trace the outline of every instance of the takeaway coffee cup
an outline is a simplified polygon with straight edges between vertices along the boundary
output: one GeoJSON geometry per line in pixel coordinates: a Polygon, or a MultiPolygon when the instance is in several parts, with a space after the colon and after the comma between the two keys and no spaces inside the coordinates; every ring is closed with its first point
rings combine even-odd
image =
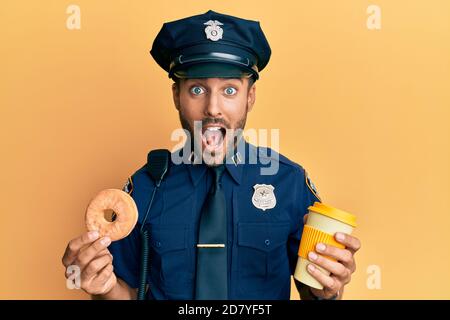
{"type": "MultiPolygon", "coordinates": [[[[314,278],[310,275],[306,269],[307,265],[311,263],[308,259],[308,253],[315,250],[317,244],[322,243],[335,246],[339,248],[346,248],[334,239],[335,232],[340,232],[350,234],[356,226],[356,217],[351,214],[316,201],[313,206],[308,207],[309,212],[306,223],[304,226],[303,232],[298,253],[298,259],[294,276],[297,280],[311,287],[318,289],[323,289],[323,286],[314,278]]],[[[331,274],[319,266],[314,264],[320,271],[327,275],[331,274]]],[[[330,256],[325,258],[333,260],[330,256]]]]}

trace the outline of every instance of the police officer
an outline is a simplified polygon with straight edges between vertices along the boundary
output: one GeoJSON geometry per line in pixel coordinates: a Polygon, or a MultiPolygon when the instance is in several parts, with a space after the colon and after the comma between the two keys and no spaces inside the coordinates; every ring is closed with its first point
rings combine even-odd
{"type": "MultiPolygon", "coordinates": [[[[146,163],[129,178],[124,188],[135,200],[139,213],[138,223],[129,236],[111,244],[108,238],[99,238],[96,232],[87,233],[69,243],[63,258],[64,266],[75,264],[81,268],[81,287],[95,298],[112,299],[135,299],[140,285],[143,247],[148,245],[148,255],[145,298],[150,299],[289,299],[291,278],[297,261],[299,244],[308,207],[320,199],[305,170],[299,165],[268,148],[257,147],[245,141],[239,131],[244,128],[247,115],[255,101],[255,82],[270,59],[271,49],[258,22],[209,11],[202,14],[164,24],[153,44],[150,54],[174,81],[172,88],[174,103],[179,113],[181,124],[189,138],[183,147],[172,153],[167,173],[160,184],[154,181],[147,168],[153,163],[146,163]],[[142,244],[142,230],[148,231],[149,239],[142,244]],[[158,185],[158,192],[153,192],[158,185]]],[[[341,299],[344,287],[355,270],[354,254],[360,247],[360,240],[349,235],[337,234],[336,240],[345,245],[346,249],[318,244],[316,252],[309,253],[309,259],[332,273],[328,277],[312,267],[309,271],[324,287],[322,291],[295,282],[302,299],[341,299]],[[336,261],[328,260],[324,256],[333,257],[336,261]]]]}

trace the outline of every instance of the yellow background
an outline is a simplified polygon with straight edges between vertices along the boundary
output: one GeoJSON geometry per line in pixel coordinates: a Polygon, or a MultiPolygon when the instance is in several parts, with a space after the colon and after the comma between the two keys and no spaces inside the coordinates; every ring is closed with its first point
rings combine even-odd
{"type": "Polygon", "coordinates": [[[280,128],[280,151],[307,169],[325,202],[358,215],[358,227],[355,233],[364,244],[357,256],[358,268],[346,290],[346,299],[450,298],[449,202],[450,188],[450,2],[446,0],[417,1],[255,1],[98,1],[2,1],[0,13],[0,131],[1,151],[0,298],[83,299],[88,296],[79,291],[66,289],[61,256],[68,240],[84,231],[83,214],[88,201],[99,190],[111,187],[121,188],[127,177],[143,164],[149,149],[174,146],[169,134],[180,124],[171,99],[170,80],[147,53],[163,22],[213,10],[260,21],[273,50],[272,58],[257,84],[257,102],[249,117],[247,128],[280,128]],[[368,30],[366,9],[371,4],[379,5],[382,11],[382,30],[368,30]],[[68,30],[66,9],[72,3],[81,7],[81,30],[68,30]],[[366,284],[370,264],[381,267],[381,290],[370,290],[366,284]]]}

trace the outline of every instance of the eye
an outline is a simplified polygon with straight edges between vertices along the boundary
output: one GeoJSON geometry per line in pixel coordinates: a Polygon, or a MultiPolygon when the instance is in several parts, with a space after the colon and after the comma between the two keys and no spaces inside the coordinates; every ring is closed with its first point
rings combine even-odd
{"type": "Polygon", "coordinates": [[[198,86],[193,86],[190,90],[191,93],[195,95],[199,95],[203,93],[204,93],[204,89],[202,87],[198,86]]]}
{"type": "Polygon", "coordinates": [[[238,92],[237,91],[234,87],[227,87],[224,92],[225,92],[226,95],[234,95],[238,92]]]}

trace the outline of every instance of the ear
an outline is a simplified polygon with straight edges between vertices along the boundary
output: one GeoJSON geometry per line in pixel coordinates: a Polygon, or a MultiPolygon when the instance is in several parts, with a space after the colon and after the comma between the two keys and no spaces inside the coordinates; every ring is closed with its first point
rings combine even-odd
{"type": "Polygon", "coordinates": [[[247,105],[248,107],[247,112],[249,112],[251,111],[256,100],[256,88],[255,83],[253,83],[251,88],[248,91],[248,95],[247,100],[248,98],[247,105]]]}
{"type": "Polygon", "coordinates": [[[180,86],[175,83],[173,83],[172,86],[172,92],[174,104],[177,110],[179,111],[180,109],[180,102],[179,87],[180,86]]]}

